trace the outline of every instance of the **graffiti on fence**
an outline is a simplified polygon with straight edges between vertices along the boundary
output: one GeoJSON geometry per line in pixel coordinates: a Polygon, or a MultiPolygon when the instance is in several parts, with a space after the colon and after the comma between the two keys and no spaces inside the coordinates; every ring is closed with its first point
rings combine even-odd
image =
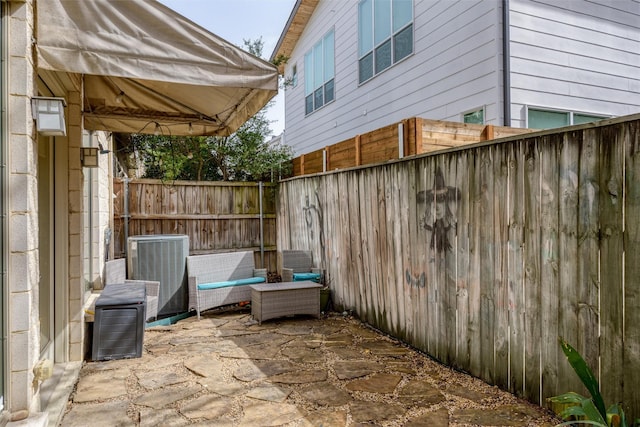
{"type": "Polygon", "coordinates": [[[460,190],[455,187],[447,186],[444,181],[444,177],[440,168],[437,168],[433,188],[428,190],[417,192],[417,199],[418,203],[425,203],[424,213],[420,219],[420,228],[427,230],[431,234],[429,247],[439,255],[443,257],[446,251],[451,251],[452,247],[450,238],[456,227],[457,220],[454,214],[455,208],[455,204],[460,198],[460,190]]]}
{"type": "Polygon", "coordinates": [[[409,269],[406,269],[405,273],[407,282],[408,285],[412,287],[419,288],[425,288],[426,278],[425,272],[423,272],[419,275],[412,275],[412,274],[409,269]]]}
{"type": "Polygon", "coordinates": [[[321,264],[320,268],[325,268],[325,238],[324,233],[323,210],[317,190],[315,193],[316,204],[312,204],[308,195],[305,196],[305,203],[303,208],[305,223],[309,239],[309,242],[313,242],[317,239],[320,248],[321,264]]]}
{"type": "MultiPolygon", "coordinates": [[[[453,250],[452,239],[454,238],[457,221],[456,215],[457,211],[457,203],[461,197],[461,193],[458,188],[446,185],[441,169],[437,167],[434,179],[434,183],[431,189],[419,191],[415,196],[419,206],[424,205],[423,213],[419,218],[419,228],[425,231],[429,234],[428,238],[431,255],[428,260],[430,264],[443,261],[447,252],[453,250]]],[[[407,268],[405,272],[406,281],[409,286],[417,288],[425,288],[426,272],[414,274],[407,268]]]]}

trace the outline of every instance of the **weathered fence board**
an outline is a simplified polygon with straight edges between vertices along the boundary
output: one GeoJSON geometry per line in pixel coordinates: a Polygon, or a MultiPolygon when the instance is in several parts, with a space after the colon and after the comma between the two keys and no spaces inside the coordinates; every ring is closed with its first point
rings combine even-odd
{"type": "MultiPolygon", "coordinates": [[[[425,158],[421,172],[420,183],[424,193],[424,215],[422,219],[422,225],[421,234],[417,243],[419,244],[427,244],[426,249],[426,259],[422,265],[422,270],[425,274],[425,284],[422,292],[424,313],[421,320],[426,327],[425,336],[427,351],[437,358],[440,350],[434,347],[437,342],[438,331],[436,303],[437,295],[437,273],[439,260],[436,257],[438,241],[436,237],[428,240],[428,233],[431,232],[436,236],[435,226],[435,213],[436,207],[434,186],[435,188],[436,163],[436,159],[432,158],[425,158]]],[[[444,232],[441,230],[440,236],[444,236],[444,232]]]]}
{"type": "MultiPolygon", "coordinates": [[[[456,332],[456,277],[457,251],[454,250],[457,231],[454,218],[457,211],[460,191],[447,188],[447,199],[443,205],[443,210],[449,230],[451,250],[444,251],[444,264],[439,273],[438,289],[441,302],[438,306],[439,310],[439,326],[440,334],[439,339],[441,347],[441,357],[444,363],[451,364],[455,357],[457,337],[456,332]]],[[[441,157],[439,166],[444,173],[444,182],[456,183],[457,165],[455,155],[446,158],[441,157]]]]}
{"type": "MultiPolygon", "coordinates": [[[[559,159],[558,219],[559,223],[558,248],[558,272],[559,276],[558,303],[558,335],[575,345],[579,342],[578,331],[579,321],[578,317],[579,309],[577,305],[580,287],[577,281],[579,273],[578,244],[578,237],[579,188],[578,161],[580,157],[579,148],[582,137],[582,131],[564,135],[560,144],[559,159]]],[[[577,375],[572,375],[570,365],[565,361],[562,353],[558,349],[557,377],[566,378],[566,386],[572,390],[580,390],[581,383],[577,375]]]]}
{"type": "Polygon", "coordinates": [[[508,241],[508,197],[510,193],[508,175],[509,150],[493,150],[493,175],[494,179],[493,186],[494,194],[493,198],[494,208],[494,251],[495,255],[494,262],[494,300],[497,308],[494,312],[494,335],[493,339],[494,355],[494,368],[493,383],[504,389],[508,389],[509,365],[509,325],[507,300],[508,302],[508,252],[509,248],[508,241]]]}
{"type": "MultiPolygon", "coordinates": [[[[197,182],[177,181],[170,184],[150,179],[131,180],[127,183],[117,178],[114,182],[114,252],[117,257],[123,256],[126,250],[124,221],[128,219],[128,235],[177,234],[185,234],[189,236],[189,250],[191,254],[209,253],[233,250],[254,250],[256,259],[256,265],[262,265],[260,234],[260,192],[258,183],[226,182],[197,182]],[[128,213],[124,210],[125,184],[128,192],[128,213]]],[[[277,270],[276,237],[275,184],[263,184],[263,231],[264,267],[272,271],[277,270]]]]}
{"type": "Polygon", "coordinates": [[[525,322],[524,327],[526,340],[524,358],[525,380],[524,396],[538,403],[541,393],[540,374],[541,368],[540,363],[542,343],[541,304],[541,267],[540,263],[542,256],[541,238],[540,205],[541,191],[540,174],[542,165],[540,163],[540,137],[526,141],[525,152],[526,165],[525,178],[525,247],[524,254],[525,282],[525,322]]]}
{"type": "MultiPolygon", "coordinates": [[[[630,325],[624,328],[623,366],[640,367],[640,328],[634,325],[640,325],[640,286],[634,286],[640,276],[640,185],[640,135],[637,123],[631,125],[626,136],[625,146],[625,203],[624,207],[625,215],[628,219],[625,223],[625,247],[624,300],[625,304],[624,315],[625,325],[630,325]]],[[[640,369],[625,370],[624,398],[623,402],[625,411],[630,412],[630,403],[640,401],[640,373],[640,369]]],[[[636,405],[636,417],[638,413],[636,405]]]]}
{"type": "MultiPolygon", "coordinates": [[[[347,238],[350,243],[350,247],[346,248],[344,258],[341,263],[342,273],[340,277],[353,283],[357,286],[350,286],[349,290],[341,301],[356,301],[347,307],[358,310],[365,305],[364,301],[366,293],[366,288],[363,257],[363,245],[359,244],[365,231],[362,228],[361,216],[360,191],[357,180],[352,176],[348,175],[346,176],[341,176],[340,187],[337,191],[344,193],[343,200],[344,205],[339,208],[344,215],[341,223],[336,225],[347,238]]],[[[340,246],[340,242],[334,242],[335,246],[340,246]]]]}
{"type": "MultiPolygon", "coordinates": [[[[599,342],[599,325],[600,321],[599,298],[600,283],[599,248],[599,211],[600,197],[599,189],[598,134],[596,130],[586,129],[583,134],[583,142],[579,149],[580,153],[579,162],[579,195],[580,199],[578,217],[578,299],[578,340],[576,348],[590,367],[599,366],[599,345],[593,345],[599,342]]],[[[586,388],[581,389],[586,392],[586,388]]]]}
{"type": "Polygon", "coordinates": [[[419,314],[423,311],[420,304],[421,290],[424,286],[424,275],[420,255],[425,253],[424,248],[418,245],[417,237],[419,233],[420,218],[423,212],[418,207],[418,181],[417,166],[420,162],[416,161],[408,166],[406,176],[406,188],[408,204],[407,214],[407,234],[403,244],[404,248],[403,254],[404,280],[406,286],[405,301],[410,305],[405,309],[406,317],[406,339],[413,339],[420,348],[425,348],[425,342],[421,333],[426,324],[419,322],[419,314]]]}
{"type": "Polygon", "coordinates": [[[513,137],[503,141],[452,150],[382,164],[284,181],[280,186],[278,226],[288,228],[278,233],[278,246],[311,249],[318,256],[322,253],[337,309],[353,310],[362,319],[443,361],[537,403],[545,404],[546,398],[569,391],[586,393],[560,350],[557,337],[562,336],[578,349],[600,380],[606,402],[622,401],[631,416],[640,416],[640,335],[638,331],[640,290],[640,206],[639,115],[557,130],[513,137]],[[303,226],[312,206],[303,200],[316,200],[319,192],[323,200],[312,208],[327,232],[309,239],[303,226]]]}
{"type": "Polygon", "coordinates": [[[469,372],[477,372],[478,377],[482,369],[481,320],[481,276],[480,272],[482,263],[481,254],[481,232],[483,224],[483,218],[480,199],[481,187],[479,179],[481,167],[480,157],[475,151],[468,156],[469,203],[470,213],[468,225],[470,229],[469,244],[470,255],[469,266],[469,320],[467,325],[469,344],[469,372]]]}
{"type": "Polygon", "coordinates": [[[468,161],[469,151],[461,151],[454,154],[456,161],[456,178],[452,186],[459,191],[460,195],[456,209],[456,253],[457,257],[456,262],[456,290],[457,299],[456,303],[457,319],[456,334],[457,338],[456,351],[456,357],[453,362],[453,366],[463,370],[470,371],[471,367],[471,338],[469,326],[470,322],[470,288],[471,284],[470,265],[471,254],[470,247],[471,202],[469,184],[469,165],[468,161]]]}
{"type": "Polygon", "coordinates": [[[493,383],[494,367],[494,337],[496,304],[495,303],[495,280],[496,276],[495,267],[495,250],[497,246],[494,240],[494,221],[496,213],[494,209],[494,184],[493,147],[480,151],[480,162],[475,179],[477,180],[476,195],[480,210],[480,215],[482,219],[480,223],[479,238],[480,246],[479,250],[481,263],[479,267],[480,305],[479,319],[480,333],[480,378],[488,382],[493,383]]]}
{"type": "Polygon", "coordinates": [[[403,320],[407,318],[405,309],[411,305],[405,301],[405,266],[403,260],[406,259],[403,254],[408,242],[408,217],[409,207],[408,194],[406,190],[408,184],[406,180],[407,174],[400,174],[400,165],[397,165],[392,172],[392,176],[405,178],[391,181],[398,183],[394,188],[393,197],[391,205],[391,215],[395,216],[393,223],[393,254],[389,255],[393,263],[394,273],[393,278],[389,279],[388,283],[395,283],[395,287],[392,288],[392,293],[395,293],[397,308],[396,316],[394,319],[395,329],[393,334],[403,339],[406,335],[406,326],[403,320]]]}
{"type": "Polygon", "coordinates": [[[524,159],[524,145],[520,140],[507,146],[509,164],[508,207],[508,225],[509,229],[508,244],[508,270],[507,274],[508,288],[508,305],[507,309],[509,321],[509,386],[508,390],[520,396],[524,396],[525,367],[524,363],[526,339],[525,320],[525,294],[524,290],[525,272],[523,267],[525,226],[524,218],[525,207],[524,188],[526,163],[524,159]]]}
{"type": "Polygon", "coordinates": [[[623,402],[624,372],[623,368],[623,335],[617,331],[623,330],[623,298],[624,294],[623,271],[623,172],[624,128],[610,128],[601,129],[599,136],[599,152],[598,156],[600,164],[600,214],[600,287],[607,290],[600,293],[600,322],[601,326],[600,353],[602,371],[607,373],[600,378],[601,391],[606,394],[612,402],[623,402]]]}
{"type": "Polygon", "coordinates": [[[558,150],[562,141],[563,134],[547,135],[541,139],[540,150],[541,179],[540,198],[540,236],[541,240],[540,283],[540,294],[541,302],[540,319],[546,319],[544,325],[541,329],[541,342],[546,344],[541,350],[541,365],[542,375],[544,379],[541,384],[543,396],[552,394],[557,388],[557,371],[559,362],[563,362],[559,357],[561,353],[558,345],[554,345],[558,336],[558,311],[559,285],[558,274],[560,269],[558,254],[558,233],[559,199],[560,198],[558,176],[558,150]]]}

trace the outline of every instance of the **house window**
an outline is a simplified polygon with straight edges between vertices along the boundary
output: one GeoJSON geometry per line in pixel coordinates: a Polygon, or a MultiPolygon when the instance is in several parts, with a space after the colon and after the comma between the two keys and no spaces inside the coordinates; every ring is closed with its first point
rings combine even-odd
{"type": "Polygon", "coordinates": [[[309,114],[326,104],[334,100],[334,32],[332,29],[309,51],[305,55],[304,59],[305,87],[305,114],[309,114]]]}
{"type": "Polygon", "coordinates": [[[528,108],[527,115],[527,127],[534,129],[545,129],[554,128],[597,121],[607,118],[606,116],[595,115],[568,111],[547,110],[532,108],[528,108]]]}
{"type": "Polygon", "coordinates": [[[484,108],[482,108],[477,110],[468,112],[463,114],[463,122],[465,123],[476,124],[484,124],[484,108]]]}
{"type": "Polygon", "coordinates": [[[587,123],[602,120],[607,118],[609,117],[593,115],[578,113],[574,113],[572,114],[573,120],[573,124],[578,125],[576,124],[580,124],[587,123]]]}
{"type": "Polygon", "coordinates": [[[359,83],[363,83],[384,70],[413,53],[413,0],[361,0],[358,5],[358,47],[359,69],[359,83]]]}

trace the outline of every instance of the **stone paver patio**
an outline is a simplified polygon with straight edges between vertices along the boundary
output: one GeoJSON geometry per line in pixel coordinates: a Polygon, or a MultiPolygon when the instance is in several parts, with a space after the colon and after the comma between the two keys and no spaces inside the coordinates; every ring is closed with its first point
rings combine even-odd
{"type": "Polygon", "coordinates": [[[351,317],[333,314],[321,319],[298,317],[268,321],[258,326],[246,309],[205,314],[201,320],[191,317],[170,326],[146,329],[143,358],[102,362],[88,362],[82,367],[78,383],[70,399],[61,427],[106,426],[326,426],[554,426],[558,421],[548,411],[523,401],[473,378],[442,366],[425,356],[369,328],[351,317]]]}

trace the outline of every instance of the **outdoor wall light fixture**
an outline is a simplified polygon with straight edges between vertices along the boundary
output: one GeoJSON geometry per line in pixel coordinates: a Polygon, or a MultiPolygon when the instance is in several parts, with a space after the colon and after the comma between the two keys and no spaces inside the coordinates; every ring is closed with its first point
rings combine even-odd
{"type": "Polygon", "coordinates": [[[41,135],[54,136],[66,136],[66,127],[64,115],[64,107],[66,107],[66,103],[64,98],[54,97],[33,97],[31,101],[32,105],[32,113],[36,123],[37,130],[41,135]]]}
{"type": "Polygon", "coordinates": [[[83,167],[92,168],[98,168],[98,154],[99,148],[95,147],[81,147],[81,163],[83,167]]]}
{"type": "Polygon", "coordinates": [[[99,153],[102,154],[106,154],[110,153],[110,150],[104,148],[100,142],[98,142],[99,153]]]}

